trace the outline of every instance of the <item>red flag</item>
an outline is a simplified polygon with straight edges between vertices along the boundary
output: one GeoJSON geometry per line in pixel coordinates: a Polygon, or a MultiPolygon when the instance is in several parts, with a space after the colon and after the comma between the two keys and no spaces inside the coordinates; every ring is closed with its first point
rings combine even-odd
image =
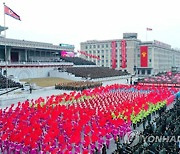
{"type": "Polygon", "coordinates": [[[18,16],[15,12],[5,5],[4,6],[4,12],[5,14],[10,16],[18,20],[21,20],[19,14],[18,16]]]}
{"type": "Polygon", "coordinates": [[[140,61],[141,59],[140,63],[141,61],[141,67],[148,67],[148,46],[141,46],[140,49],[140,61]]]}
{"type": "Polygon", "coordinates": [[[84,144],[87,148],[90,143],[90,139],[88,135],[86,136],[84,136],[84,144]]]}
{"type": "Polygon", "coordinates": [[[116,41],[112,41],[111,44],[112,49],[111,56],[112,64],[112,68],[115,69],[116,67],[116,41]]]}
{"type": "Polygon", "coordinates": [[[126,40],[121,40],[121,52],[122,58],[121,62],[122,60],[121,65],[122,68],[126,68],[127,67],[126,62],[127,62],[126,57],[126,51],[127,53],[126,48],[126,40]]]}
{"type": "Polygon", "coordinates": [[[152,28],[148,28],[145,30],[149,31],[152,31],[152,28]]]}

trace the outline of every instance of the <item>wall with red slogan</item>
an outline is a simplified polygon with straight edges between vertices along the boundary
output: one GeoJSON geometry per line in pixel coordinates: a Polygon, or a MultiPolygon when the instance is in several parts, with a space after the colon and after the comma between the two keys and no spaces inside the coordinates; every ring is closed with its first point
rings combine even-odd
{"type": "Polygon", "coordinates": [[[148,46],[141,46],[140,49],[140,63],[141,67],[148,67],[148,46]]]}
{"type": "Polygon", "coordinates": [[[112,68],[115,69],[116,67],[116,41],[112,41],[111,43],[112,51],[111,56],[112,64],[112,68]]]}
{"type": "Polygon", "coordinates": [[[121,43],[121,58],[122,56],[121,61],[122,59],[121,66],[122,68],[126,68],[127,67],[126,62],[126,40],[122,40],[121,43]]]}

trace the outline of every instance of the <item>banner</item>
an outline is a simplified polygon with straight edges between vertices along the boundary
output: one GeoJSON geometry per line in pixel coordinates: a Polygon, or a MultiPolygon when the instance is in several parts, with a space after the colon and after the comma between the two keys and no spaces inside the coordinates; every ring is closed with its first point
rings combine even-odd
{"type": "Polygon", "coordinates": [[[122,68],[126,68],[127,67],[126,62],[126,42],[127,41],[123,40],[121,42],[121,58],[122,62],[121,60],[121,66],[122,68]]]}
{"type": "Polygon", "coordinates": [[[78,51],[79,53],[88,57],[93,58],[100,60],[100,58],[98,56],[91,54],[86,53],[86,51],[78,51]]]}
{"type": "Polygon", "coordinates": [[[148,67],[148,46],[141,46],[140,49],[140,66],[143,67],[148,67]]]}
{"type": "Polygon", "coordinates": [[[111,44],[112,49],[111,56],[112,64],[112,68],[115,69],[116,67],[116,41],[112,41],[111,44]]]}
{"type": "Polygon", "coordinates": [[[75,56],[74,52],[61,51],[61,56],[64,57],[74,57],[75,56]]]}

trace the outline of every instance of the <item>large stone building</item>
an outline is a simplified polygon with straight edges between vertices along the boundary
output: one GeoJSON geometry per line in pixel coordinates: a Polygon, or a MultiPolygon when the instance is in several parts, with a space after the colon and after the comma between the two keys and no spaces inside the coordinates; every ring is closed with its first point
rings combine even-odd
{"type": "MultiPolygon", "coordinates": [[[[74,45],[62,44],[62,43],[58,45],[53,45],[52,43],[48,43],[31,41],[14,39],[9,38],[5,38],[2,36],[0,36],[0,61],[15,62],[25,62],[44,61],[51,61],[55,60],[60,59],[61,53],[62,51],[73,52],[74,52],[74,45]]],[[[1,26],[0,26],[0,33],[9,28],[1,26]]]]}
{"type": "MultiPolygon", "coordinates": [[[[48,43],[31,41],[14,39],[8,38],[4,38],[3,36],[0,36],[0,74],[2,74],[8,76],[12,76],[16,77],[20,79],[26,78],[47,77],[50,70],[56,69],[60,67],[66,67],[73,66],[73,63],[69,63],[65,62],[61,59],[61,54],[64,53],[74,53],[74,45],[65,44],[53,45],[52,43],[48,43]]],[[[9,29],[7,27],[3,28],[5,27],[0,26],[0,35],[2,31],[9,29]]]]}
{"type": "Polygon", "coordinates": [[[84,42],[81,43],[81,51],[83,51],[83,53],[88,53],[86,54],[81,54],[81,57],[88,60],[95,62],[97,65],[106,67],[110,67],[114,69],[121,69],[126,70],[132,74],[145,75],[149,75],[156,74],[159,72],[172,70],[170,69],[175,68],[179,68],[180,66],[180,52],[179,50],[175,50],[169,45],[155,40],[153,41],[148,41],[144,42],[138,39],[137,38],[137,33],[124,33],[123,35],[123,39],[107,40],[92,40],[84,42]],[[100,58],[93,58],[97,56],[100,58]],[[88,55],[93,55],[91,56],[88,55]]]}
{"type": "Polygon", "coordinates": [[[66,46],[54,45],[50,43],[37,42],[31,41],[21,40],[6,38],[0,37],[0,61],[17,62],[24,62],[43,61],[51,61],[55,60],[60,59],[61,51],[75,52],[74,51],[74,46],[66,46]]]}

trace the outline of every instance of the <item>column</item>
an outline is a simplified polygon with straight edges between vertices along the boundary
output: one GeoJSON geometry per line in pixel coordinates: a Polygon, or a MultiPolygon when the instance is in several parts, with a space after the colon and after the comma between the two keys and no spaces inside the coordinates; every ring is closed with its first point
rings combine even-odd
{"type": "Polygon", "coordinates": [[[7,56],[7,61],[10,62],[11,60],[11,48],[10,47],[6,47],[6,55],[7,53],[6,58],[7,56]]]}
{"type": "Polygon", "coordinates": [[[27,49],[25,49],[25,61],[26,63],[28,58],[27,57],[27,49]]]}

